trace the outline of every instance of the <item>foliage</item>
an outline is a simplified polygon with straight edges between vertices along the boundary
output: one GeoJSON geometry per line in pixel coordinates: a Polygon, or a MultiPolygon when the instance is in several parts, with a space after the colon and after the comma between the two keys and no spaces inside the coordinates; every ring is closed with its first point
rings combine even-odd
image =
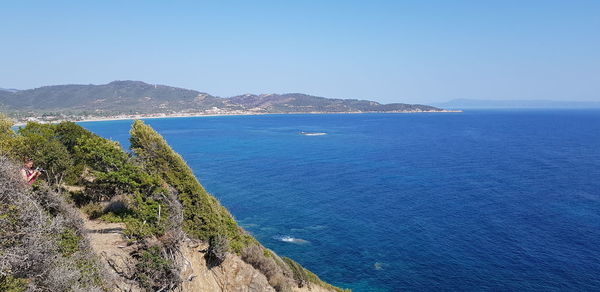
{"type": "Polygon", "coordinates": [[[137,261],[135,275],[142,287],[156,291],[171,288],[177,285],[179,281],[173,262],[163,257],[161,249],[157,246],[152,246],[142,251],[137,256],[137,261]]]}
{"type": "Polygon", "coordinates": [[[160,202],[154,198],[141,196],[140,194],[134,194],[134,212],[122,214],[127,227],[125,234],[131,238],[141,239],[153,235],[162,235],[164,232],[169,209],[165,208],[165,204],[160,202]]]}
{"type": "Polygon", "coordinates": [[[225,260],[227,255],[228,244],[227,238],[221,235],[217,235],[210,238],[209,242],[209,246],[205,257],[209,266],[211,267],[218,266],[225,260]]]}
{"type": "Polygon", "coordinates": [[[85,164],[95,171],[106,172],[117,171],[123,167],[128,161],[128,156],[122,149],[118,143],[113,141],[107,140],[97,136],[93,136],[82,136],[76,139],[75,145],[73,147],[75,157],[77,162],[85,164]]]}
{"type": "Polygon", "coordinates": [[[69,152],[73,154],[75,150],[75,146],[78,145],[78,139],[97,137],[97,136],[89,131],[78,125],[72,122],[65,121],[55,125],[54,128],[55,134],[58,140],[66,147],[69,152]]]}
{"type": "Polygon", "coordinates": [[[29,282],[25,279],[16,278],[11,275],[6,276],[2,275],[0,275],[0,291],[9,292],[21,292],[25,291],[28,283],[29,282]]]}
{"type": "Polygon", "coordinates": [[[0,156],[0,208],[3,212],[0,221],[0,275],[11,275],[11,279],[5,276],[0,285],[21,285],[26,283],[19,279],[28,279],[27,290],[36,291],[70,291],[74,290],[97,291],[101,288],[103,280],[98,268],[87,269],[85,272],[78,263],[86,261],[88,268],[97,266],[85,242],[79,240],[80,226],[77,211],[68,205],[62,196],[43,184],[34,191],[23,184],[18,174],[19,167],[9,160],[0,156]]]}
{"type": "Polygon", "coordinates": [[[17,243],[18,241],[14,237],[9,235],[19,232],[17,229],[19,221],[19,213],[18,206],[8,203],[0,203],[0,249],[8,247],[17,243]]]}
{"type": "MultiPolygon", "coordinates": [[[[37,164],[51,171],[47,178],[47,182],[56,186],[65,181],[80,186],[63,188],[71,190],[71,198],[90,217],[112,222],[126,223],[125,235],[141,247],[137,254],[136,275],[143,286],[150,290],[177,287],[179,279],[175,255],[185,232],[195,238],[209,240],[208,260],[211,265],[222,263],[228,251],[239,252],[245,261],[261,271],[277,291],[287,291],[295,285],[302,286],[309,282],[333,289],[338,289],[325,283],[299,265],[282,259],[274,253],[263,247],[251,236],[238,226],[231,214],[212,196],[205,191],[183,159],[173,151],[159,134],[138,120],[131,129],[131,145],[135,156],[131,157],[115,142],[99,137],[73,123],[46,125],[30,123],[15,133],[0,120],[0,132],[4,129],[6,133],[0,135],[0,150],[12,157],[32,157],[37,164]]],[[[25,194],[21,191],[1,193],[3,187],[22,188],[23,184],[15,174],[14,165],[3,157],[4,174],[11,174],[0,179],[9,179],[11,183],[0,183],[0,275],[13,275],[18,282],[22,278],[33,279],[28,285],[61,292],[69,287],[88,287],[90,291],[102,284],[102,278],[94,260],[89,257],[86,240],[82,240],[79,220],[63,199],[43,182],[25,194]]]]}
{"type": "Polygon", "coordinates": [[[12,129],[13,123],[11,119],[4,114],[0,112],[0,139],[4,139],[14,137],[15,135],[14,131],[12,129]]]}
{"type": "Polygon", "coordinates": [[[23,141],[22,137],[18,137],[12,129],[13,124],[12,120],[2,113],[0,113],[0,154],[1,154],[14,159],[18,157],[16,149],[20,149],[23,141]]]}
{"type": "Polygon", "coordinates": [[[44,168],[43,176],[51,185],[60,184],[68,172],[73,163],[72,157],[64,146],[56,138],[53,126],[48,124],[28,123],[25,127],[21,127],[18,131],[22,139],[17,148],[13,150],[19,158],[33,158],[35,165],[44,168]]]}
{"type": "MultiPolygon", "coordinates": [[[[240,253],[243,260],[259,270],[266,276],[270,284],[278,291],[288,290],[295,284],[292,271],[278,256],[260,246],[256,240],[239,227],[229,212],[212,196],[208,194],[196,178],[181,156],[174,152],[162,137],[150,127],[138,120],[134,122],[130,134],[131,149],[143,163],[145,169],[154,174],[158,174],[162,179],[176,190],[183,207],[183,228],[187,234],[203,240],[211,240],[216,247],[216,239],[224,236],[229,242],[230,250],[240,253]]],[[[313,283],[333,289],[338,289],[315,278],[313,283]]],[[[307,279],[313,274],[304,269],[307,279]]],[[[223,247],[223,241],[218,244],[223,247]]]]}
{"type": "Polygon", "coordinates": [[[80,238],[72,228],[66,228],[59,236],[58,242],[58,246],[60,253],[64,256],[70,256],[79,250],[80,238]]]}
{"type": "Polygon", "coordinates": [[[277,256],[269,252],[269,256],[265,256],[265,249],[258,245],[253,245],[244,248],[241,252],[242,259],[247,263],[251,265],[266,276],[271,286],[272,286],[278,291],[289,290],[295,283],[292,282],[292,274],[288,267],[284,265],[279,265],[276,260],[277,256]]]}
{"type": "Polygon", "coordinates": [[[299,287],[303,287],[307,285],[309,281],[308,276],[304,268],[299,264],[291,259],[286,257],[282,257],[283,262],[288,265],[293,274],[293,277],[299,287]]]}
{"type": "Polygon", "coordinates": [[[88,216],[89,219],[96,219],[104,215],[104,208],[100,203],[96,202],[93,203],[90,203],[81,207],[81,211],[88,216]]]}
{"type": "Polygon", "coordinates": [[[151,195],[160,189],[160,180],[147,174],[140,168],[129,163],[126,163],[119,169],[115,171],[105,172],[94,172],[95,178],[93,182],[88,184],[89,195],[95,200],[105,200],[117,195],[128,194],[138,192],[151,195]]]}
{"type": "Polygon", "coordinates": [[[143,161],[144,167],[152,173],[158,174],[162,179],[176,190],[183,207],[183,213],[184,217],[183,228],[189,235],[200,239],[207,240],[216,235],[223,234],[229,240],[232,250],[238,252],[244,247],[252,243],[256,242],[254,238],[247,234],[239,227],[229,212],[218,202],[216,198],[208,194],[196,178],[181,156],[174,152],[162,137],[150,127],[138,120],[132,125],[130,142],[132,151],[143,161]]]}
{"type": "Polygon", "coordinates": [[[327,289],[333,290],[337,292],[351,292],[351,289],[344,289],[336,287],[327,283],[323,281],[316,275],[310,271],[304,268],[298,263],[291,259],[286,257],[282,257],[283,262],[289,267],[293,274],[293,278],[300,287],[306,286],[310,286],[310,283],[318,285],[327,289]]]}

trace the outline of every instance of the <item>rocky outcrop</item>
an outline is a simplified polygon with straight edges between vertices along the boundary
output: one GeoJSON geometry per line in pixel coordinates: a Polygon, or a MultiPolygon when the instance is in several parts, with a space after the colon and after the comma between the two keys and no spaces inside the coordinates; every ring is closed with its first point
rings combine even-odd
{"type": "Polygon", "coordinates": [[[209,246],[205,243],[198,243],[187,239],[181,246],[181,254],[184,263],[181,274],[183,282],[181,287],[183,291],[225,291],[230,292],[275,291],[269,284],[266,277],[250,265],[242,261],[240,257],[234,254],[228,254],[225,260],[218,266],[210,268],[206,265],[205,254],[209,246]]]}
{"type": "MultiPolygon", "coordinates": [[[[207,243],[185,239],[181,244],[178,262],[181,266],[181,284],[179,289],[183,291],[206,292],[248,292],[259,291],[264,292],[275,291],[269,284],[266,277],[250,265],[244,262],[239,256],[229,253],[224,261],[218,266],[209,268],[206,262],[205,257],[208,247],[207,243]]],[[[134,279],[135,259],[130,255],[136,250],[136,246],[128,246],[122,234],[125,227],[123,223],[109,223],[98,220],[90,220],[82,216],[85,231],[91,246],[108,273],[108,277],[113,284],[113,291],[133,292],[144,291],[134,279]]]]}
{"type": "MultiPolygon", "coordinates": [[[[177,261],[181,267],[181,280],[180,291],[206,292],[275,292],[264,275],[253,267],[242,260],[240,256],[230,253],[220,265],[215,267],[209,267],[205,258],[208,247],[208,243],[186,238],[180,245],[180,253],[177,261]]],[[[112,292],[140,292],[145,290],[140,288],[134,278],[135,259],[130,255],[136,251],[137,246],[128,246],[123,236],[122,232],[125,227],[123,223],[109,223],[98,220],[89,220],[82,215],[85,231],[92,248],[108,273],[107,277],[113,283],[112,292]]],[[[304,292],[325,292],[332,291],[314,284],[309,287],[293,288],[293,291],[304,292]]]]}

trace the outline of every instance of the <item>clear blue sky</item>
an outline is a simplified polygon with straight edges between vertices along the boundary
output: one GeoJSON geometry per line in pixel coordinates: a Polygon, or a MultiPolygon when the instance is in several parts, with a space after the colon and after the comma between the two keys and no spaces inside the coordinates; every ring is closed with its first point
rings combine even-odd
{"type": "Polygon", "coordinates": [[[503,99],[600,100],[600,1],[508,1],[224,1],[104,1],[2,1],[0,7],[0,86],[23,89],[56,84],[101,84],[116,80],[138,80],[195,89],[220,96],[228,96],[245,93],[300,92],[329,97],[374,99],[383,102],[434,102],[460,98],[503,99]]]}

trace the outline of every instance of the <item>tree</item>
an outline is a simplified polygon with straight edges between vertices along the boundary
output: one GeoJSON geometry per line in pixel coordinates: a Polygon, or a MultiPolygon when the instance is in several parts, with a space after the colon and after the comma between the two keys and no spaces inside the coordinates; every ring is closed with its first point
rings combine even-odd
{"type": "Polygon", "coordinates": [[[0,113],[0,139],[4,139],[14,137],[15,135],[14,131],[12,129],[13,124],[12,120],[2,113],[0,113]]]}
{"type": "Polygon", "coordinates": [[[74,154],[74,147],[78,144],[77,140],[81,138],[88,138],[93,136],[97,136],[84,128],[72,122],[62,122],[54,126],[55,134],[57,138],[67,149],[70,153],[74,154]]]}
{"type": "Polygon", "coordinates": [[[0,112],[0,153],[10,156],[14,156],[14,147],[17,141],[15,141],[16,137],[16,133],[12,130],[13,122],[4,114],[0,112]]]}
{"type": "Polygon", "coordinates": [[[20,158],[30,158],[34,160],[35,164],[45,170],[43,175],[51,185],[60,185],[66,175],[68,170],[73,166],[73,160],[66,148],[56,137],[53,126],[48,124],[28,123],[25,127],[18,129],[22,139],[18,149],[14,149],[20,158]]]}
{"type": "Polygon", "coordinates": [[[208,194],[196,178],[181,156],[172,150],[163,138],[149,126],[137,119],[132,125],[130,142],[132,150],[143,163],[145,168],[151,173],[159,175],[164,181],[176,190],[183,207],[183,228],[188,234],[200,239],[207,240],[214,236],[225,235],[233,251],[239,251],[250,243],[256,243],[255,239],[240,228],[231,215],[212,195],[208,194]]]}
{"type": "Polygon", "coordinates": [[[122,149],[118,142],[111,141],[94,135],[85,135],[76,139],[76,143],[73,147],[74,151],[74,156],[78,163],[82,163],[96,171],[107,172],[116,171],[122,168],[128,162],[129,158],[127,154],[122,149]]]}

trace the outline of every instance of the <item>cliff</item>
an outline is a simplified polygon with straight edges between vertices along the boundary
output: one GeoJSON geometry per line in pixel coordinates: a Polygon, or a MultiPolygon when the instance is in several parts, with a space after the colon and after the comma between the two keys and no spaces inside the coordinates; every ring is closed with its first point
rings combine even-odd
{"type": "Polygon", "coordinates": [[[0,290],[7,291],[342,291],[326,283],[291,259],[280,256],[263,246],[237,224],[229,212],[203,188],[183,159],[171,149],[163,138],[151,128],[140,121],[134,122],[131,132],[131,153],[125,152],[117,143],[100,137],[71,122],[52,125],[31,123],[13,133],[9,120],[0,118],[0,275],[0,290]],[[30,156],[45,170],[33,187],[23,183],[16,162],[30,156]]]}

